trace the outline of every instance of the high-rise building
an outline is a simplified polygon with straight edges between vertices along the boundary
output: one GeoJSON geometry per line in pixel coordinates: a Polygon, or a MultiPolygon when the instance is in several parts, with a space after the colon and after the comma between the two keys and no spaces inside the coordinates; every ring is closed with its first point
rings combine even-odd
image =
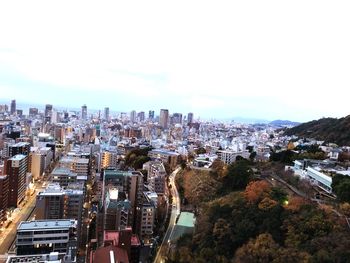
{"type": "Polygon", "coordinates": [[[30,117],[34,117],[34,116],[38,115],[38,108],[29,108],[29,115],[30,117]]]}
{"type": "Polygon", "coordinates": [[[136,123],[136,116],[137,118],[136,111],[134,110],[130,112],[130,121],[134,123],[135,121],[136,123]]]}
{"type": "Polygon", "coordinates": [[[3,222],[6,221],[7,217],[8,199],[9,190],[9,176],[7,175],[0,175],[0,227],[1,227],[3,222]]]}
{"type": "Polygon", "coordinates": [[[174,113],[172,116],[172,124],[182,124],[182,114],[180,113],[174,113]]]}
{"type": "Polygon", "coordinates": [[[143,122],[145,119],[145,112],[139,112],[138,115],[138,121],[143,122]]]}
{"type": "Polygon", "coordinates": [[[151,191],[155,192],[158,194],[164,194],[165,192],[165,181],[166,173],[165,168],[162,162],[160,161],[149,161],[143,165],[143,169],[148,171],[147,176],[148,186],[150,190],[151,191]]]}
{"type": "Polygon", "coordinates": [[[149,110],[149,115],[148,116],[149,120],[154,120],[155,115],[154,117],[154,111],[153,110],[149,110]]]}
{"type": "Polygon", "coordinates": [[[161,109],[160,112],[160,117],[159,121],[160,125],[163,129],[167,129],[168,128],[169,116],[169,111],[166,109],[161,109]]]}
{"type": "Polygon", "coordinates": [[[30,144],[25,142],[21,142],[11,145],[10,146],[9,144],[8,151],[9,156],[7,157],[12,157],[18,154],[22,154],[28,156],[29,156],[30,150],[30,144]]]}
{"type": "Polygon", "coordinates": [[[28,170],[32,173],[32,177],[35,179],[39,179],[43,174],[44,172],[48,167],[50,165],[53,158],[53,152],[51,148],[49,147],[44,147],[40,148],[36,147],[31,147],[31,152],[29,157],[29,161],[28,170]]]}
{"type": "Polygon", "coordinates": [[[104,110],[104,118],[105,120],[109,120],[109,107],[105,107],[104,110]]]}
{"type": "Polygon", "coordinates": [[[81,108],[81,116],[82,120],[87,120],[87,106],[84,104],[81,108]]]}
{"type": "Polygon", "coordinates": [[[8,112],[8,105],[4,104],[2,105],[0,105],[0,111],[1,113],[6,112],[8,112]]]}
{"type": "Polygon", "coordinates": [[[188,113],[187,118],[187,123],[189,124],[193,123],[193,113],[188,113]]]}
{"type": "Polygon", "coordinates": [[[118,163],[118,156],[117,152],[105,151],[104,150],[101,154],[101,168],[106,169],[106,168],[111,167],[116,168],[118,163]]]}
{"type": "Polygon", "coordinates": [[[46,254],[53,252],[65,253],[73,258],[76,256],[77,244],[77,226],[75,220],[67,219],[63,219],[61,220],[45,220],[23,221],[17,226],[16,249],[16,255],[23,255],[46,254]]]}
{"type": "Polygon", "coordinates": [[[7,160],[6,169],[6,173],[9,177],[9,188],[10,190],[8,203],[9,207],[16,207],[23,201],[25,197],[26,187],[26,181],[27,165],[28,157],[22,154],[18,154],[7,160]]]}
{"type": "Polygon", "coordinates": [[[11,103],[10,107],[10,111],[11,115],[14,115],[16,112],[16,100],[12,100],[11,103]]]}
{"type": "Polygon", "coordinates": [[[23,110],[19,109],[16,110],[16,114],[18,117],[22,117],[23,115],[23,110]]]}
{"type": "Polygon", "coordinates": [[[139,230],[139,234],[142,240],[143,239],[148,239],[152,237],[154,228],[155,215],[156,211],[155,206],[152,200],[149,199],[145,193],[143,193],[143,202],[141,206],[140,213],[140,221],[138,222],[139,230]]]}
{"type": "Polygon", "coordinates": [[[44,118],[45,116],[45,121],[46,123],[50,123],[51,122],[52,114],[53,106],[50,104],[46,104],[45,107],[45,113],[43,114],[45,114],[44,118]]]}
{"type": "Polygon", "coordinates": [[[76,219],[79,223],[81,220],[84,194],[83,196],[83,190],[69,189],[63,189],[59,184],[55,183],[50,183],[47,187],[43,192],[41,192],[37,195],[36,206],[37,211],[36,216],[37,220],[48,219],[76,219]]]}
{"type": "Polygon", "coordinates": [[[105,219],[104,230],[119,230],[125,228],[131,224],[129,216],[131,211],[131,205],[130,200],[127,199],[124,191],[120,191],[116,188],[111,187],[107,187],[105,199],[105,219]]]}
{"type": "MultiPolygon", "coordinates": [[[[142,173],[135,171],[129,172],[121,171],[114,169],[105,169],[103,177],[103,192],[102,196],[105,196],[104,201],[104,206],[107,210],[107,192],[112,188],[118,190],[118,197],[120,192],[121,197],[116,198],[121,200],[122,194],[126,193],[131,206],[129,212],[129,216],[128,220],[132,228],[136,230],[137,221],[140,221],[140,215],[138,215],[142,203],[143,189],[144,186],[142,173]]],[[[112,193],[116,193],[115,191],[112,193]]],[[[116,199],[112,198],[114,200],[116,199]]]]}

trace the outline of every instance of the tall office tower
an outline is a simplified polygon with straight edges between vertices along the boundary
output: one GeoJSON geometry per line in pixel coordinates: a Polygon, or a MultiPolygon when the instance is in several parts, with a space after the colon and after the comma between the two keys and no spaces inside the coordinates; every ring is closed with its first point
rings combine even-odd
{"type": "Polygon", "coordinates": [[[23,201],[25,197],[26,187],[26,181],[27,165],[28,157],[21,154],[19,154],[14,156],[7,160],[6,168],[6,172],[9,177],[9,188],[10,190],[8,203],[9,207],[16,207],[23,201]]]}
{"type": "Polygon", "coordinates": [[[16,110],[16,114],[18,117],[22,117],[23,115],[23,110],[19,109],[16,110]]]}
{"type": "Polygon", "coordinates": [[[65,122],[69,120],[69,113],[68,112],[64,112],[63,117],[63,118],[65,122]]]}
{"type": "Polygon", "coordinates": [[[84,104],[81,108],[81,117],[83,120],[87,120],[87,106],[84,104]]]}
{"type": "Polygon", "coordinates": [[[64,253],[71,256],[71,259],[75,258],[77,247],[77,226],[75,220],[67,219],[61,220],[45,220],[23,221],[17,226],[16,249],[16,255],[27,255],[48,254],[52,252],[64,253]]]}
{"type": "Polygon", "coordinates": [[[104,118],[105,120],[109,120],[109,107],[105,107],[104,110],[104,118]]]}
{"type": "Polygon", "coordinates": [[[132,122],[136,122],[136,116],[137,118],[136,111],[134,110],[130,112],[130,121],[132,122]]]}
{"type": "Polygon", "coordinates": [[[50,123],[51,121],[53,106],[50,104],[46,104],[45,107],[45,114],[44,112],[45,121],[46,123],[50,123]]]}
{"type": "Polygon", "coordinates": [[[149,120],[154,120],[154,111],[153,110],[149,110],[149,115],[148,116],[149,120]]]}
{"type": "Polygon", "coordinates": [[[181,124],[182,122],[182,114],[180,113],[174,113],[172,116],[172,124],[181,124]]]}
{"type": "Polygon", "coordinates": [[[16,100],[12,100],[11,102],[10,111],[11,115],[14,115],[16,112],[16,100]]]}
{"type": "Polygon", "coordinates": [[[32,173],[32,177],[35,179],[39,179],[43,174],[44,172],[48,167],[50,165],[53,158],[53,152],[51,148],[49,147],[44,147],[40,148],[36,147],[32,147],[28,162],[29,163],[28,167],[28,171],[32,173]]]}
{"type": "Polygon", "coordinates": [[[159,121],[160,125],[163,129],[167,129],[168,128],[169,112],[167,109],[161,109],[160,112],[160,119],[159,121]]]}
{"type": "Polygon", "coordinates": [[[29,116],[32,117],[36,116],[38,113],[38,108],[29,108],[29,116]]]}
{"type": "Polygon", "coordinates": [[[12,157],[18,154],[23,154],[21,155],[29,156],[30,152],[30,143],[24,142],[21,142],[11,145],[8,146],[8,157],[12,157]]]}
{"type": "Polygon", "coordinates": [[[6,112],[8,112],[8,105],[4,104],[2,105],[0,105],[0,111],[1,113],[6,112]]]}
{"type": "Polygon", "coordinates": [[[138,115],[138,119],[141,123],[142,122],[145,120],[145,112],[139,112],[138,115]]]}
{"type": "Polygon", "coordinates": [[[193,113],[188,113],[187,118],[187,123],[190,124],[193,122],[193,113]]]}
{"type": "Polygon", "coordinates": [[[8,201],[9,187],[9,176],[7,175],[0,175],[0,228],[5,220],[6,222],[7,216],[8,201]]]}
{"type": "Polygon", "coordinates": [[[55,140],[59,141],[59,142],[63,143],[65,139],[65,127],[63,126],[56,126],[54,129],[54,136],[55,140]]]}

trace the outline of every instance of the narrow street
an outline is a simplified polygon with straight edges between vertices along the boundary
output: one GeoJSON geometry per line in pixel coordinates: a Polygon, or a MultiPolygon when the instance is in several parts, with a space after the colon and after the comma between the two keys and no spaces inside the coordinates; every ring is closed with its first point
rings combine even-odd
{"type": "Polygon", "coordinates": [[[176,223],[176,219],[177,217],[180,213],[180,200],[177,188],[176,189],[175,179],[176,175],[180,170],[180,168],[178,168],[169,176],[170,182],[172,186],[170,190],[173,197],[172,207],[170,219],[168,227],[166,233],[160,246],[159,247],[158,252],[154,261],[154,263],[163,263],[167,257],[172,239],[172,234],[174,230],[176,223]]]}

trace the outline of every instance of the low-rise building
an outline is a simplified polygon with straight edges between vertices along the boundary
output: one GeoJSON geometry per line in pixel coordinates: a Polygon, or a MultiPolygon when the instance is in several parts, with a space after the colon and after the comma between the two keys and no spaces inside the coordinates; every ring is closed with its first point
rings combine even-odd
{"type": "Polygon", "coordinates": [[[174,169],[177,165],[178,161],[178,158],[179,154],[175,152],[170,151],[163,149],[155,149],[148,152],[148,156],[153,160],[158,160],[156,159],[163,161],[163,163],[167,163],[170,167],[170,168],[174,169]]]}
{"type": "Polygon", "coordinates": [[[75,259],[77,247],[77,226],[75,220],[36,220],[34,221],[22,221],[18,226],[16,240],[16,255],[23,255],[48,254],[54,252],[63,253],[75,259]]]}

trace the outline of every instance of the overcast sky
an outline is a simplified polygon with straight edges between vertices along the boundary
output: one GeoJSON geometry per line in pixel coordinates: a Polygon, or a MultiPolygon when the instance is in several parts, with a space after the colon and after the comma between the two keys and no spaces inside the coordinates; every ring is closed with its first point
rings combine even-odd
{"type": "Polygon", "coordinates": [[[349,114],[350,72],[350,1],[282,1],[186,1],[150,1],[94,2],[58,1],[54,4],[50,1],[24,1],[20,4],[16,1],[2,1],[0,7],[0,99],[16,98],[18,102],[51,103],[55,105],[78,107],[85,103],[90,108],[101,109],[106,106],[118,111],[143,110],[167,108],[172,112],[192,112],[203,118],[227,118],[238,116],[268,119],[289,119],[297,121],[306,121],[326,116],[341,117],[349,114]]]}

